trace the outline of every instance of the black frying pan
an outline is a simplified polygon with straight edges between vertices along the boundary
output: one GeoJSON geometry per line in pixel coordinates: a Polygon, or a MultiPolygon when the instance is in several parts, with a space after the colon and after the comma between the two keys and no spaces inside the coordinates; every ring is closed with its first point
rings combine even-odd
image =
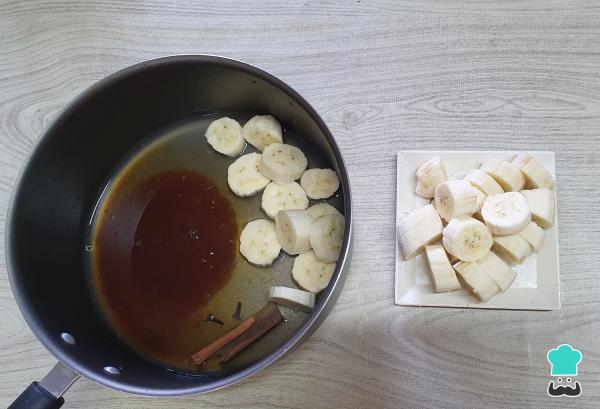
{"type": "Polygon", "coordinates": [[[324,319],[341,289],[350,261],[352,221],[349,181],[340,153],[329,130],[311,106],[291,88],[266,72],[237,61],[211,56],[176,56],[145,62],[120,71],[94,85],[67,107],[42,138],[24,168],[14,193],[7,222],[6,251],[10,282],[21,312],[36,336],[60,362],[40,383],[33,382],[10,408],[59,408],[64,401],[61,395],[80,374],[111,388],[131,393],[159,396],[201,393],[227,386],[253,374],[283,356],[307,338],[324,319]],[[135,353],[120,340],[99,313],[90,291],[89,275],[84,274],[86,229],[89,216],[108,177],[125,155],[141,140],[156,130],[191,113],[202,111],[228,111],[240,109],[269,113],[280,119],[284,127],[306,136],[306,142],[325,156],[340,176],[346,227],[343,249],[333,277],[314,310],[293,334],[270,353],[231,372],[196,375],[177,372],[151,362],[135,353]]]}

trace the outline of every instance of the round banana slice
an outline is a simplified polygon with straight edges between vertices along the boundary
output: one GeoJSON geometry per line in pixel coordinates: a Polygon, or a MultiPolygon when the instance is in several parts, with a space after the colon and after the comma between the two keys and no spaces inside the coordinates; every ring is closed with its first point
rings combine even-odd
{"type": "Polygon", "coordinates": [[[271,221],[264,219],[257,219],[247,224],[242,231],[240,238],[240,252],[250,263],[259,266],[270,266],[280,253],[281,247],[276,235],[275,224],[271,221]]]}
{"type": "Polygon", "coordinates": [[[273,143],[266,147],[262,154],[262,172],[264,176],[271,180],[281,183],[290,183],[300,178],[306,169],[308,163],[306,158],[302,151],[295,146],[278,143],[273,143]]]}
{"type": "Polygon", "coordinates": [[[325,199],[330,197],[338,190],[340,183],[336,172],[331,169],[309,169],[304,172],[301,178],[300,183],[309,198],[314,199],[325,199]]]}
{"type": "Polygon", "coordinates": [[[313,218],[308,214],[306,210],[282,210],[277,213],[275,220],[277,237],[284,251],[291,255],[296,255],[305,252],[311,248],[309,237],[310,227],[313,222],[313,218]]]}
{"type": "Polygon", "coordinates": [[[272,115],[257,115],[252,118],[243,126],[242,133],[244,139],[253,146],[260,151],[262,151],[271,144],[283,142],[281,125],[279,123],[272,115]]]}
{"type": "Polygon", "coordinates": [[[325,215],[315,220],[310,227],[310,244],[317,257],[324,262],[329,263],[336,262],[341,251],[341,247],[344,235],[345,225],[345,220],[343,216],[339,215],[325,215]]]}
{"type": "Polygon", "coordinates": [[[205,133],[208,143],[218,152],[227,156],[234,157],[240,154],[246,146],[246,142],[242,135],[242,126],[235,120],[227,117],[223,117],[211,122],[205,133]]]}
{"type": "Polygon", "coordinates": [[[318,203],[309,207],[306,211],[315,219],[325,215],[331,214],[335,214],[342,215],[336,208],[331,205],[327,203],[318,203]]]}
{"type": "Polygon", "coordinates": [[[244,197],[251,196],[261,191],[271,182],[263,176],[260,171],[261,167],[261,155],[257,153],[250,153],[239,158],[228,167],[228,183],[230,188],[236,196],[244,197]]]}
{"type": "Polygon", "coordinates": [[[275,182],[271,182],[266,187],[262,195],[261,206],[263,210],[269,217],[274,219],[277,214],[280,210],[287,210],[296,209],[303,210],[308,207],[309,201],[304,191],[299,184],[295,182],[283,184],[275,182]]]}
{"type": "Polygon", "coordinates": [[[270,287],[268,300],[278,304],[305,312],[310,312],[314,307],[316,300],[315,294],[305,291],[293,288],[280,286],[270,287]]]}
{"type": "Polygon", "coordinates": [[[301,254],[295,258],[292,270],[292,276],[295,282],[302,288],[312,293],[316,294],[326,288],[332,276],[335,269],[336,263],[326,263],[322,261],[315,255],[314,251],[310,250],[301,254]]]}
{"type": "Polygon", "coordinates": [[[450,220],[448,225],[444,228],[442,241],[445,249],[451,254],[460,260],[468,262],[476,261],[480,259],[489,251],[493,244],[493,239],[491,234],[487,227],[481,222],[469,216],[463,216],[450,220]]]}
{"type": "Polygon", "coordinates": [[[502,235],[509,235],[517,233],[525,229],[531,220],[530,210],[524,197],[519,192],[507,192],[505,193],[490,196],[485,200],[481,210],[481,214],[487,227],[493,234],[502,235]]]}

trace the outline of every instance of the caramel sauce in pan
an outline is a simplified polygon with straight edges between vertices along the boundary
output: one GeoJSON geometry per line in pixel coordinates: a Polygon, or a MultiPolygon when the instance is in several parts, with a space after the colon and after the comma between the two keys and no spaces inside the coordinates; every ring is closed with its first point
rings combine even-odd
{"type": "Polygon", "coordinates": [[[93,267],[101,296],[119,330],[148,354],[165,361],[185,362],[191,351],[181,343],[188,333],[196,330],[187,318],[201,310],[230,279],[237,250],[238,232],[235,212],[230,202],[208,178],[196,172],[183,170],[164,172],[150,177],[132,188],[130,194],[109,196],[102,207],[93,238],[93,267]]]}
{"type": "MultiPolygon", "coordinates": [[[[227,169],[235,159],[219,154],[207,144],[204,134],[211,121],[222,116],[235,117],[242,125],[257,112],[228,112],[214,113],[198,112],[158,129],[139,142],[114,170],[90,217],[89,238],[85,250],[91,295],[97,300],[99,311],[122,341],[142,357],[171,369],[187,373],[214,371],[224,374],[244,368],[269,354],[290,338],[308,315],[297,310],[282,308],[285,320],[231,360],[218,367],[196,366],[189,357],[265,306],[270,286],[297,287],[290,274],[294,258],[283,252],[269,268],[250,265],[239,252],[239,231],[250,221],[267,217],[261,209],[261,194],[240,199],[231,192],[227,183],[227,169]],[[211,315],[223,322],[204,321],[211,315]],[[213,210],[211,200],[216,202],[213,210]]],[[[309,167],[325,168],[333,166],[316,145],[308,143],[299,135],[284,129],[284,140],[302,149],[309,161],[309,167]]],[[[337,196],[327,201],[339,209],[343,209],[343,196],[337,196]]],[[[256,152],[249,144],[242,154],[256,152]]]]}

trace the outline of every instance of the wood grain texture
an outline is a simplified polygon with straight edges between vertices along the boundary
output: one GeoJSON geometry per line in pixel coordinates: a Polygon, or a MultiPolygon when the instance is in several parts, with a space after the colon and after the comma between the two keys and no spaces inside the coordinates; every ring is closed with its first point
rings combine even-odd
{"type": "MultiPolygon", "coordinates": [[[[39,1],[0,0],[0,226],[4,228],[7,206],[20,167],[47,125],[74,96],[104,76],[131,64],[161,56],[184,53],[217,54],[244,60],[273,73],[299,91],[320,112],[336,136],[349,168],[353,191],[356,241],[352,266],[345,288],[327,321],[300,349],[258,375],[235,386],[210,394],[165,400],[130,396],[81,380],[68,392],[66,408],[162,408],[169,404],[181,408],[496,408],[597,407],[600,397],[600,206],[600,2],[568,0],[492,0],[476,2],[378,1],[200,2],[192,1],[39,1]],[[557,159],[562,309],[555,312],[490,311],[405,308],[393,306],[395,174],[395,153],[402,149],[553,150],[557,159]],[[571,399],[551,399],[545,393],[550,374],[545,351],[566,341],[584,352],[579,376],[584,395],[571,399]]],[[[53,358],[35,339],[20,315],[8,286],[3,241],[0,245],[0,406],[6,406],[31,380],[38,379],[52,366],[53,358]]]]}

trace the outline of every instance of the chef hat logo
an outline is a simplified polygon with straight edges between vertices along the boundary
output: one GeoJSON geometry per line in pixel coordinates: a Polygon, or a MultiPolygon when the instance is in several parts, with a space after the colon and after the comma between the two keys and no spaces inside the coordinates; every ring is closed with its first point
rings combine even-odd
{"type": "Polygon", "coordinates": [[[570,344],[562,344],[555,349],[551,349],[547,354],[547,359],[551,366],[551,376],[573,376],[577,375],[577,365],[582,361],[582,355],[580,351],[575,349],[570,344]]]}

